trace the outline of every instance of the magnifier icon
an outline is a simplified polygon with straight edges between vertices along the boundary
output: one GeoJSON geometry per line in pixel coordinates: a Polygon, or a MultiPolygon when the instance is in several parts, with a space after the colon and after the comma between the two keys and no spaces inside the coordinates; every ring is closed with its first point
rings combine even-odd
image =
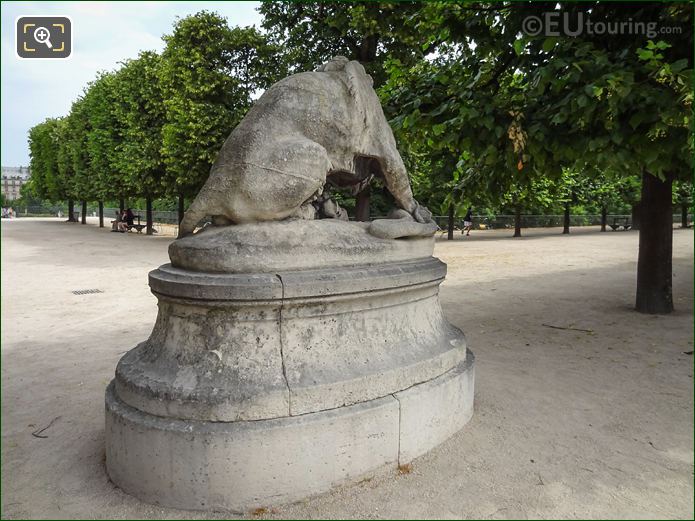
{"type": "Polygon", "coordinates": [[[35,40],[39,43],[44,43],[50,50],[52,47],[50,40],[50,34],[49,30],[44,27],[38,27],[34,32],[34,36],[35,40]]]}

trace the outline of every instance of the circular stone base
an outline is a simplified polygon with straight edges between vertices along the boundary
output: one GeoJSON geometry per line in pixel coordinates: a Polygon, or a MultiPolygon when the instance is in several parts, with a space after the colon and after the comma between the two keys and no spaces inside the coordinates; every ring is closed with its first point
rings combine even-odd
{"type": "Polygon", "coordinates": [[[349,406],[295,416],[255,421],[218,422],[174,419],[148,414],[126,404],[116,395],[113,382],[106,391],[106,458],[109,477],[123,490],[147,502],[185,509],[222,509],[242,512],[257,507],[289,502],[326,491],[343,482],[352,481],[385,465],[405,464],[444,441],[467,423],[473,413],[474,357],[468,350],[465,359],[446,373],[398,392],[349,406]]]}
{"type": "Polygon", "coordinates": [[[471,418],[473,403],[473,356],[467,349],[464,334],[445,320],[437,294],[446,272],[445,264],[429,255],[403,261],[258,273],[204,273],[165,265],[150,273],[150,287],[158,300],[159,314],[150,337],[122,357],[106,396],[106,465],[112,481],[127,492],[148,502],[187,509],[225,509],[238,511],[301,499],[357,478],[385,465],[403,464],[426,452],[460,429],[471,418]]]}
{"type": "MultiPolygon", "coordinates": [[[[265,273],[279,271],[300,270],[363,264],[367,258],[370,264],[391,263],[429,257],[433,254],[435,227],[428,236],[414,236],[395,240],[378,237],[369,233],[370,223],[348,222],[335,219],[318,220],[295,220],[256,223],[218,227],[210,226],[191,236],[176,240],[169,246],[169,254],[173,267],[196,272],[215,273],[265,273]]],[[[387,219],[373,222],[371,226],[379,225],[383,228],[390,226],[424,226],[417,223],[410,223],[387,219]]]]}

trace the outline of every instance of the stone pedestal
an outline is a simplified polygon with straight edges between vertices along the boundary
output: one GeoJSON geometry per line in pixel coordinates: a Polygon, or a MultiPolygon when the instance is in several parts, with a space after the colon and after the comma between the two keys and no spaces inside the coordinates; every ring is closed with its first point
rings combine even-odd
{"type": "MultiPolygon", "coordinates": [[[[462,332],[446,323],[437,297],[447,266],[433,257],[422,256],[422,238],[418,247],[404,248],[402,241],[384,241],[365,236],[350,248],[390,248],[389,243],[417,254],[394,261],[355,265],[352,253],[346,252],[347,266],[332,258],[330,267],[319,267],[322,259],[312,259],[317,266],[295,265],[284,256],[281,264],[289,269],[278,270],[270,250],[286,252],[291,245],[265,251],[263,273],[251,272],[254,264],[240,254],[238,264],[248,271],[211,273],[184,268],[187,242],[177,241],[170,256],[180,266],[165,265],[150,273],[150,285],[159,302],[159,314],[151,337],[123,356],[106,394],[107,472],[116,485],[145,501],[184,509],[226,509],[238,511],[300,499],[359,477],[387,464],[405,464],[450,437],[470,419],[473,409],[473,355],[467,349],[462,332]]],[[[227,252],[214,251],[210,265],[234,265],[227,252]]],[[[354,223],[320,225],[331,233],[354,223]]],[[[237,227],[232,233],[247,233],[249,228],[237,227]]]]}

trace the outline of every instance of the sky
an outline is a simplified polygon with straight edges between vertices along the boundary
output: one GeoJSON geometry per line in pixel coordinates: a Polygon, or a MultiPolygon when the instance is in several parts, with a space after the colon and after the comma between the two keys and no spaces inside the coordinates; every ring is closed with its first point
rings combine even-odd
{"type": "Polygon", "coordinates": [[[88,82],[95,78],[98,71],[116,69],[120,61],[136,57],[141,50],[163,51],[162,35],[170,33],[176,17],[183,17],[204,9],[217,12],[226,17],[230,26],[260,26],[261,16],[256,10],[260,2],[207,1],[203,2],[169,2],[151,1],[129,2],[47,2],[3,1],[1,5],[1,104],[0,109],[1,131],[1,162],[3,166],[25,166],[29,164],[27,137],[28,130],[48,117],[59,117],[67,114],[73,101],[81,94],[88,82]],[[61,15],[70,17],[72,22],[73,44],[72,55],[67,59],[42,60],[20,59],[15,54],[15,18],[25,15],[44,16],[61,15]]]}

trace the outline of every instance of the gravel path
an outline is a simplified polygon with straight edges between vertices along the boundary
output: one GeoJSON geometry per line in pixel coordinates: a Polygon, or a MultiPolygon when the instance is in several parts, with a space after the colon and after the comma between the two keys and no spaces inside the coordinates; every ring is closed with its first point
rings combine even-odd
{"type": "MultiPolygon", "coordinates": [[[[463,329],[476,356],[476,413],[467,427],[435,450],[415,461],[411,473],[401,475],[388,468],[356,484],[295,504],[249,513],[252,518],[693,518],[693,231],[674,229],[674,300],[677,311],[669,316],[645,316],[633,312],[638,232],[600,232],[595,228],[576,228],[566,237],[557,229],[526,230],[523,239],[511,239],[509,231],[478,231],[450,242],[438,240],[435,252],[450,268],[441,290],[442,305],[450,321],[463,329]]],[[[54,219],[19,219],[2,223],[2,518],[230,518],[230,514],[177,511],[144,504],[119,491],[106,477],[103,465],[103,392],[121,355],[148,336],[156,315],[156,302],[147,285],[147,272],[168,260],[167,247],[172,238],[110,233],[94,225],[67,224],[54,219]],[[103,293],[76,295],[73,290],[100,289],[103,293]]]]}

